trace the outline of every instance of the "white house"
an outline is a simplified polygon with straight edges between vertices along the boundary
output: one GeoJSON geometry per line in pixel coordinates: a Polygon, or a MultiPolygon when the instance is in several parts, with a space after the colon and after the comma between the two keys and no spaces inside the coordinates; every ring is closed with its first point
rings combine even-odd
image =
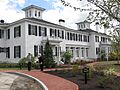
{"type": "Polygon", "coordinates": [[[107,34],[96,31],[90,29],[90,22],[87,21],[76,23],[78,27],[78,30],[74,30],[63,26],[65,22],[65,21],[61,19],[59,20],[60,24],[60,25],[49,22],[42,19],[42,12],[46,9],[33,5],[31,5],[27,7],[23,9],[21,9],[25,11],[25,18],[19,20],[11,23],[4,23],[3,19],[2,21],[1,19],[0,28],[0,61],[5,62],[5,61],[12,62],[18,62],[21,58],[26,57],[30,52],[33,56],[37,57],[39,53],[41,53],[43,50],[47,39],[49,40],[51,45],[52,45],[53,53],[55,60],[58,63],[60,63],[61,57],[60,58],[61,52],[69,50],[72,54],[73,56],[71,60],[72,61],[76,60],[77,59],[81,59],[85,60],[92,59],[96,59],[98,58],[98,54],[101,49],[106,50],[104,51],[108,54],[110,50],[110,46],[109,37],[107,34]]]}

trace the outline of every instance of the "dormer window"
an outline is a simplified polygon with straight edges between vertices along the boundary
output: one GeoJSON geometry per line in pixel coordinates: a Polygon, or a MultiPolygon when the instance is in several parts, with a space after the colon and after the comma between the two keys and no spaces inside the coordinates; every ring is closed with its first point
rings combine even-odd
{"type": "Polygon", "coordinates": [[[37,11],[35,11],[35,16],[37,16],[37,11]]]}

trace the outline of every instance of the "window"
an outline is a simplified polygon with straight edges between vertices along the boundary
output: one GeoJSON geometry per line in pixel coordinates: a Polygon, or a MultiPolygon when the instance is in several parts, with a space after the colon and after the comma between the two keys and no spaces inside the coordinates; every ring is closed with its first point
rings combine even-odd
{"type": "Polygon", "coordinates": [[[88,48],[86,48],[86,57],[88,57],[88,48]]]}
{"type": "Polygon", "coordinates": [[[76,48],[76,56],[79,57],[79,48],[76,48]]]}
{"type": "Polygon", "coordinates": [[[10,39],[10,29],[7,29],[6,32],[6,39],[10,39]]]}
{"type": "Polygon", "coordinates": [[[4,47],[0,47],[0,53],[4,53],[5,52],[5,48],[4,47]]]}
{"type": "Polygon", "coordinates": [[[67,40],[69,40],[69,32],[67,32],[67,40]]]}
{"type": "Polygon", "coordinates": [[[74,34],[76,35],[76,42],[78,40],[77,35],[78,34],[74,34]]]}
{"type": "Polygon", "coordinates": [[[31,18],[31,11],[29,11],[29,15],[31,18]]]}
{"type": "Polygon", "coordinates": [[[37,16],[37,11],[35,11],[35,16],[37,16]]]}
{"type": "Polygon", "coordinates": [[[98,55],[100,51],[100,48],[97,47],[96,50],[96,55],[98,55]]]}
{"type": "Polygon", "coordinates": [[[40,12],[38,12],[38,16],[40,17],[40,12]]]}
{"type": "Polygon", "coordinates": [[[41,46],[43,45],[39,46],[39,53],[43,54],[43,46],[41,46]]]}
{"type": "Polygon", "coordinates": [[[28,24],[28,33],[29,35],[33,35],[37,36],[37,26],[35,25],[28,24]]]}
{"type": "Polygon", "coordinates": [[[10,47],[7,47],[6,50],[6,58],[10,58],[10,47]]]}
{"type": "Polygon", "coordinates": [[[75,42],[75,34],[73,32],[73,39],[75,42]]]}
{"type": "Polygon", "coordinates": [[[99,36],[95,36],[95,42],[99,42],[99,36]]]}
{"type": "Polygon", "coordinates": [[[18,27],[14,27],[14,38],[22,36],[21,35],[21,26],[16,26],[18,27]]]}
{"type": "Polygon", "coordinates": [[[53,36],[54,38],[55,34],[55,30],[51,28],[50,29],[50,36],[53,36]]]}
{"type": "Polygon", "coordinates": [[[35,45],[34,48],[34,56],[37,57],[38,55],[38,46],[35,45]]]}
{"type": "Polygon", "coordinates": [[[62,31],[62,39],[64,39],[64,31],[62,31]]]}
{"type": "Polygon", "coordinates": [[[4,38],[4,30],[1,30],[0,28],[0,39],[3,38],[4,38]]]}
{"type": "Polygon", "coordinates": [[[88,39],[86,35],[83,35],[83,41],[86,42],[87,42],[87,38],[88,39]]]}
{"type": "Polygon", "coordinates": [[[81,48],[82,52],[82,57],[84,57],[84,48],[81,48]]]}
{"type": "Polygon", "coordinates": [[[74,34],[70,33],[70,40],[72,40],[72,35],[74,34]]]}
{"type": "Polygon", "coordinates": [[[21,58],[21,46],[14,46],[14,58],[21,58]]]}
{"type": "Polygon", "coordinates": [[[59,48],[55,47],[55,56],[58,56],[58,49],[59,48]]]}
{"type": "Polygon", "coordinates": [[[45,27],[41,27],[41,35],[43,36],[47,36],[47,28],[45,27]]]}

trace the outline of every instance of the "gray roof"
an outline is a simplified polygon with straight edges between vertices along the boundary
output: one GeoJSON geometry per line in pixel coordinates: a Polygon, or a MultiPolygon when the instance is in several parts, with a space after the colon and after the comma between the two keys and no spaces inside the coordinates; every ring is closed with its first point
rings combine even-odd
{"type": "Polygon", "coordinates": [[[77,24],[88,23],[92,23],[86,20],[81,22],[75,23],[77,24]]]}
{"type": "Polygon", "coordinates": [[[32,5],[29,6],[24,8],[21,10],[25,11],[29,9],[34,8],[39,10],[44,11],[45,9],[38,6],[32,5]]]}

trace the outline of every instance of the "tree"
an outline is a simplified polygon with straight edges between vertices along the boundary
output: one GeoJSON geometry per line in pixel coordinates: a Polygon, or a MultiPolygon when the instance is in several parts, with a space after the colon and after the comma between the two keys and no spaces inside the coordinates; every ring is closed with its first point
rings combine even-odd
{"type": "Polygon", "coordinates": [[[63,52],[62,56],[65,60],[65,64],[69,64],[70,62],[70,58],[71,60],[72,54],[68,51],[64,52],[63,52]]]}
{"type": "MultiPolygon", "coordinates": [[[[89,11],[88,21],[89,20],[93,22],[97,22],[96,21],[105,28],[108,29],[113,29],[113,30],[110,34],[112,38],[111,37],[112,47],[113,51],[117,54],[118,58],[119,61],[120,44],[120,0],[87,0],[89,4],[92,4],[96,6],[95,10],[94,8],[90,9],[82,9],[78,7],[73,6],[68,2],[65,1],[67,0],[61,0],[61,1],[64,6],[68,6],[75,9],[76,10],[85,11],[89,11]]],[[[80,1],[82,1],[82,0],[78,0],[80,1]]],[[[75,0],[77,1],[79,1],[77,0],[75,0]]]]}
{"type": "Polygon", "coordinates": [[[55,67],[55,62],[53,58],[53,53],[52,48],[49,42],[49,41],[48,39],[45,45],[44,54],[44,58],[43,56],[44,60],[44,65],[46,68],[55,67]]]}

